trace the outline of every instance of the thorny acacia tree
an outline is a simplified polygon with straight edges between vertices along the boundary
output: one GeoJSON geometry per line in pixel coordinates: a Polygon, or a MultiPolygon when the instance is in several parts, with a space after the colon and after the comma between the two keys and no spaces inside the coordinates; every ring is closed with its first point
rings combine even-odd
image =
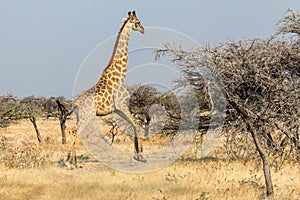
{"type": "Polygon", "coordinates": [[[36,119],[43,111],[42,106],[44,98],[40,99],[36,98],[33,96],[28,96],[30,97],[26,97],[20,100],[20,103],[22,108],[28,115],[28,117],[30,121],[34,127],[39,144],[40,143],[42,143],[42,139],[41,134],[38,128],[37,121],[36,123],[36,119]]]}
{"type": "MultiPolygon", "coordinates": [[[[61,131],[62,135],[62,144],[66,144],[67,143],[65,129],[66,131],[66,122],[68,118],[73,113],[73,109],[69,107],[69,108],[66,107],[67,105],[62,104],[60,100],[62,99],[57,99],[56,101],[58,108],[59,112],[58,114],[58,118],[60,122],[61,131]]],[[[71,106],[71,103],[70,104],[71,106]]]]}
{"type": "Polygon", "coordinates": [[[250,135],[263,164],[264,174],[267,194],[268,196],[273,194],[270,165],[270,158],[280,160],[289,159],[300,160],[300,134],[299,132],[300,100],[300,13],[296,14],[289,10],[282,20],[279,23],[279,28],[276,34],[270,40],[264,40],[258,39],[243,41],[231,41],[215,47],[207,46],[187,51],[170,45],[166,45],[162,48],[157,50],[157,54],[158,58],[162,56],[169,56],[171,62],[177,63],[186,79],[196,90],[204,87],[203,76],[206,76],[205,69],[214,75],[216,80],[222,81],[224,92],[228,103],[225,111],[227,115],[224,127],[224,132],[234,135],[239,133],[243,133],[243,137],[250,135]],[[289,35],[288,39],[278,36],[289,35]]]}
{"type": "Polygon", "coordinates": [[[64,106],[59,106],[56,101],[64,98],[60,97],[57,98],[53,97],[49,98],[41,97],[30,96],[20,99],[10,94],[4,96],[0,96],[0,127],[5,127],[9,125],[13,121],[24,119],[29,119],[32,124],[33,124],[39,143],[42,143],[42,136],[39,130],[37,122],[37,118],[48,118],[52,117],[60,119],[60,123],[62,130],[62,141],[66,141],[65,130],[65,125],[66,119],[71,113],[71,109],[64,106]]]}
{"type": "Polygon", "coordinates": [[[16,97],[11,94],[9,94],[5,96],[0,96],[0,127],[6,127],[13,121],[25,118],[27,118],[28,115],[27,114],[24,110],[21,109],[21,107],[20,103],[16,97]]]}
{"type": "MultiPolygon", "coordinates": [[[[191,115],[191,112],[197,107],[192,103],[197,104],[197,101],[193,101],[193,93],[190,91],[184,93],[177,96],[178,92],[172,90],[161,92],[156,88],[150,85],[135,85],[127,88],[131,95],[129,102],[129,108],[130,112],[134,115],[136,120],[140,126],[144,128],[145,132],[145,136],[148,137],[148,134],[159,133],[165,135],[175,136],[177,132],[180,127],[182,120],[190,118],[181,116],[183,115],[191,115]],[[180,98],[180,102],[178,98],[180,98]]],[[[191,122],[185,122],[184,120],[183,124],[188,124],[191,122]]]]}
{"type": "Polygon", "coordinates": [[[145,130],[145,136],[148,136],[150,125],[151,117],[149,111],[152,105],[157,104],[159,100],[160,93],[156,88],[149,85],[135,85],[128,88],[129,91],[131,96],[129,102],[129,108],[130,112],[134,115],[136,120],[145,130]]]}

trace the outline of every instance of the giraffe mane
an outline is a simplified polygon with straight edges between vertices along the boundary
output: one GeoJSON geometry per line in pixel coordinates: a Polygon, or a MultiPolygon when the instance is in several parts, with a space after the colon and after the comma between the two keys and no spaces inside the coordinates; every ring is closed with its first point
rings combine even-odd
{"type": "Polygon", "coordinates": [[[123,24],[118,33],[118,35],[114,45],[113,52],[109,61],[106,68],[105,67],[105,71],[107,67],[108,67],[112,64],[116,51],[118,45],[119,39],[121,35],[121,33],[124,27],[130,18],[129,16],[126,20],[124,20],[123,24]]]}

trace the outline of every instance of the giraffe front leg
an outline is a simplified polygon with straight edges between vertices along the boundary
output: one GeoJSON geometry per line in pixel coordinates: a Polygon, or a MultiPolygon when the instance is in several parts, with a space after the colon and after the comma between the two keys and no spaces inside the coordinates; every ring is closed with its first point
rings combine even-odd
{"type": "Polygon", "coordinates": [[[136,155],[134,157],[135,160],[143,162],[145,162],[147,161],[143,158],[142,153],[142,146],[140,143],[141,148],[139,148],[138,136],[137,135],[136,129],[135,127],[134,134],[135,132],[134,136],[134,140],[135,150],[136,155]]]}
{"type": "MultiPolygon", "coordinates": [[[[143,149],[143,138],[142,140],[140,139],[138,143],[140,145],[136,146],[135,147],[135,151],[136,155],[134,157],[135,160],[143,162],[147,162],[146,158],[145,160],[143,156],[142,157],[143,149]],[[136,149],[140,150],[137,152],[136,149]]],[[[138,138],[137,139],[138,141],[138,138]]]]}
{"type": "Polygon", "coordinates": [[[76,151],[73,149],[69,151],[67,157],[65,164],[65,166],[69,169],[73,169],[73,167],[78,168],[77,158],[76,155],[76,151]]]}
{"type": "MultiPolygon", "coordinates": [[[[138,161],[145,162],[146,162],[146,161],[141,154],[141,152],[139,146],[138,138],[137,129],[133,121],[133,120],[130,119],[123,111],[116,109],[115,108],[114,112],[124,119],[128,123],[132,126],[133,130],[134,147],[135,153],[134,159],[138,161]]],[[[129,111],[128,112],[129,114],[129,111]]]]}
{"type": "Polygon", "coordinates": [[[68,151],[67,156],[67,158],[64,164],[68,169],[71,169],[71,162],[72,152],[70,151],[68,151]]]}
{"type": "Polygon", "coordinates": [[[114,110],[112,111],[114,112],[126,121],[133,129],[134,148],[135,154],[134,159],[138,161],[145,162],[147,162],[146,161],[141,154],[141,152],[139,148],[138,134],[137,131],[137,124],[134,117],[129,110],[128,105],[127,107],[130,98],[130,94],[129,93],[126,89],[123,84],[120,84],[115,92],[116,95],[112,97],[114,110]]]}
{"type": "Polygon", "coordinates": [[[72,150],[73,164],[75,167],[76,168],[78,168],[77,157],[76,156],[76,152],[73,148],[72,150]]]}

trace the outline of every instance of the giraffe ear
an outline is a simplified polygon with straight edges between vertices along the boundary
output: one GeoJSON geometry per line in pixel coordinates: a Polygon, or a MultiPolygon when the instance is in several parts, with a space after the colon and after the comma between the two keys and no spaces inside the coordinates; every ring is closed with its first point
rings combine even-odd
{"type": "Polygon", "coordinates": [[[127,19],[128,18],[122,18],[122,20],[124,23],[127,19]]]}

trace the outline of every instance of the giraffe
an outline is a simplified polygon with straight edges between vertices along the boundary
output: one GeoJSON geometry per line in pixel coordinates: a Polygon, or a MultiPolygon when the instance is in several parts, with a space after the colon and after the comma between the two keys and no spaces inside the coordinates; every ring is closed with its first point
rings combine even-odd
{"type": "MultiPolygon", "coordinates": [[[[111,58],[110,59],[107,66],[103,71],[97,83],[92,87],[81,93],[77,99],[75,99],[73,108],[76,118],[77,131],[79,133],[85,129],[88,123],[94,116],[103,117],[110,115],[114,113],[123,118],[126,122],[130,124],[133,129],[133,134],[135,154],[134,160],[145,162],[141,154],[141,150],[139,147],[136,124],[134,117],[130,112],[127,106],[130,96],[124,85],[125,78],[127,70],[128,58],[128,46],[131,30],[137,31],[144,34],[144,29],[136,15],[135,11],[132,12],[128,12],[128,17],[123,19],[123,25],[120,30],[117,37],[111,58]]],[[[71,147],[67,157],[70,158],[70,154],[75,152],[73,147],[71,147]]],[[[77,167],[76,159],[74,159],[75,163],[72,163],[77,167]]],[[[74,146],[76,138],[71,145],[74,146]]]]}

